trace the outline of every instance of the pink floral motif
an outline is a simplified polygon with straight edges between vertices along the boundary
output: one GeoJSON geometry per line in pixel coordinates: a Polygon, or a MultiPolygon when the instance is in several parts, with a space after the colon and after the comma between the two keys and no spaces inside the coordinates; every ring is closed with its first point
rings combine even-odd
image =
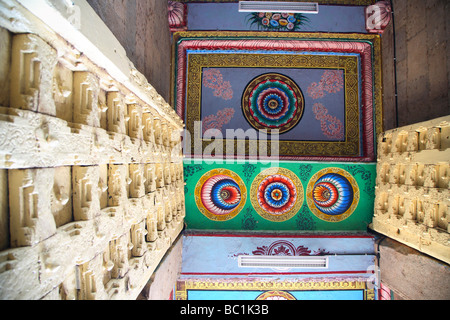
{"type": "Polygon", "coordinates": [[[322,80],[318,83],[314,82],[308,89],[308,93],[313,99],[317,99],[325,97],[325,92],[332,93],[339,92],[343,88],[344,84],[344,80],[342,75],[342,71],[336,70],[326,70],[322,76],[322,80]]]}
{"type": "Polygon", "coordinates": [[[204,135],[206,131],[210,129],[215,129],[219,130],[223,127],[222,126],[229,123],[233,117],[236,111],[232,108],[226,108],[218,111],[216,115],[211,115],[204,118],[202,124],[203,133],[204,135]]]}
{"type": "Polygon", "coordinates": [[[313,111],[317,120],[321,121],[321,129],[324,135],[330,138],[340,140],[344,138],[344,128],[342,123],[339,119],[328,114],[328,110],[320,103],[316,103],[313,107],[313,111]]]}
{"type": "Polygon", "coordinates": [[[214,90],[214,96],[219,97],[225,100],[229,100],[233,98],[233,91],[231,85],[229,81],[224,81],[223,76],[220,71],[221,70],[215,69],[208,69],[203,72],[203,85],[214,90]]]}

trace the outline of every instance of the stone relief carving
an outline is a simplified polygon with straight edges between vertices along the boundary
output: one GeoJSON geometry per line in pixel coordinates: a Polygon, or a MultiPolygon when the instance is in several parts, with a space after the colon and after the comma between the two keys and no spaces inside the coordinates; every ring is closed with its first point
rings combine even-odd
{"type": "Polygon", "coordinates": [[[13,33],[1,28],[1,38],[6,33],[11,44],[8,54],[1,54],[0,59],[11,59],[7,85],[10,90],[7,101],[2,100],[0,136],[0,164],[7,173],[4,181],[10,192],[8,213],[11,226],[7,235],[2,235],[10,245],[0,253],[1,258],[9,267],[0,270],[0,283],[11,289],[0,292],[0,299],[40,299],[44,297],[55,299],[104,299],[123,298],[138,293],[183,227],[183,219],[185,215],[181,134],[183,123],[173,110],[136,70],[130,77],[147,96],[135,93],[111,77],[107,71],[97,66],[85,55],[75,50],[72,45],[52,34],[13,33]],[[14,288],[20,283],[27,295],[22,297],[14,288]],[[33,272],[46,281],[47,286],[43,286],[33,272]],[[64,259],[55,258],[63,253],[64,259]]]}
{"type": "Polygon", "coordinates": [[[450,213],[449,168],[450,151],[449,147],[449,116],[385,132],[379,136],[375,208],[375,216],[372,225],[373,229],[447,262],[450,262],[449,247],[449,217],[450,213]]]}

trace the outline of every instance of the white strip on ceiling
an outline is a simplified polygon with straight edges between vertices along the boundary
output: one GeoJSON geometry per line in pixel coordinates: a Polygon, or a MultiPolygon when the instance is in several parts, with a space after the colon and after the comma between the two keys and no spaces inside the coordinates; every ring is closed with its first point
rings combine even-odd
{"type": "Polygon", "coordinates": [[[328,269],[328,256],[246,256],[243,255],[238,257],[238,261],[239,267],[244,268],[292,268],[315,269],[328,269]]]}
{"type": "Polygon", "coordinates": [[[239,1],[239,12],[266,12],[289,13],[302,13],[319,14],[319,7],[318,3],[300,2],[280,2],[258,1],[239,1]]]}

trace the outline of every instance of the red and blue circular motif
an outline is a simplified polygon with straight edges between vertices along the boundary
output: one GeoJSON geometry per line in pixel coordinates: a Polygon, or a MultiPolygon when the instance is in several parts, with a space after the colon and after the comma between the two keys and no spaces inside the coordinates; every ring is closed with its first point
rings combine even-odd
{"type": "Polygon", "coordinates": [[[273,175],[266,178],[260,183],[257,196],[260,207],[264,209],[268,213],[274,215],[281,215],[291,210],[297,199],[297,190],[291,179],[281,175],[273,175]]]}
{"type": "Polygon", "coordinates": [[[350,207],[353,201],[353,188],[348,179],[338,174],[331,173],[323,176],[316,182],[313,191],[313,200],[318,210],[328,215],[340,215],[347,211],[350,207]]]}
{"type": "Polygon", "coordinates": [[[241,178],[235,173],[226,169],[214,169],[202,176],[199,180],[195,189],[195,199],[197,206],[202,213],[211,220],[220,221],[226,221],[234,218],[241,211],[245,204],[247,195],[246,187],[241,178]]]}
{"type": "Polygon", "coordinates": [[[292,79],[280,74],[271,73],[262,75],[252,80],[245,90],[243,95],[242,104],[244,114],[249,123],[255,128],[259,130],[266,129],[270,133],[271,130],[278,129],[280,133],[287,132],[296,126],[303,116],[304,106],[304,100],[303,95],[300,89],[292,79]]]}
{"type": "Polygon", "coordinates": [[[348,218],[355,210],[358,204],[360,197],[359,188],[354,177],[344,170],[339,168],[327,168],[316,173],[311,179],[308,185],[307,192],[307,200],[310,210],[320,219],[330,222],[339,222],[348,218]]]}
{"type": "Polygon", "coordinates": [[[217,175],[208,179],[204,184],[201,191],[201,196],[202,202],[206,209],[212,213],[218,215],[230,214],[239,204],[241,199],[241,193],[239,185],[231,178],[225,175],[217,175]]]}
{"type": "Polygon", "coordinates": [[[298,211],[301,207],[303,202],[303,188],[299,179],[294,173],[287,169],[283,168],[270,168],[260,173],[253,182],[251,187],[250,196],[253,207],[258,214],[265,219],[276,222],[282,222],[291,219],[298,211]]]}

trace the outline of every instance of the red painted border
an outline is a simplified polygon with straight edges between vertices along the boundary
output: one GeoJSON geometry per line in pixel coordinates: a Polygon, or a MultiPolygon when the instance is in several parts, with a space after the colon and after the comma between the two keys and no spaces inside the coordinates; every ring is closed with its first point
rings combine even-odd
{"type": "MultiPolygon", "coordinates": [[[[212,40],[214,39],[185,40],[181,39],[176,53],[178,57],[177,64],[177,77],[176,81],[177,89],[175,93],[177,97],[176,111],[183,120],[185,115],[185,107],[184,92],[186,85],[187,61],[187,50],[192,49],[224,50],[228,49],[245,50],[267,50],[294,51],[338,52],[355,53],[360,54],[361,58],[362,78],[362,99],[361,103],[363,106],[362,132],[363,140],[362,146],[364,155],[361,157],[331,157],[279,156],[284,160],[319,161],[357,161],[370,162],[375,160],[373,113],[374,108],[373,99],[373,77],[372,54],[371,45],[365,42],[352,41],[316,40],[274,40],[270,39],[232,40],[212,40]]],[[[203,156],[191,154],[190,157],[196,158],[203,156]]]]}

